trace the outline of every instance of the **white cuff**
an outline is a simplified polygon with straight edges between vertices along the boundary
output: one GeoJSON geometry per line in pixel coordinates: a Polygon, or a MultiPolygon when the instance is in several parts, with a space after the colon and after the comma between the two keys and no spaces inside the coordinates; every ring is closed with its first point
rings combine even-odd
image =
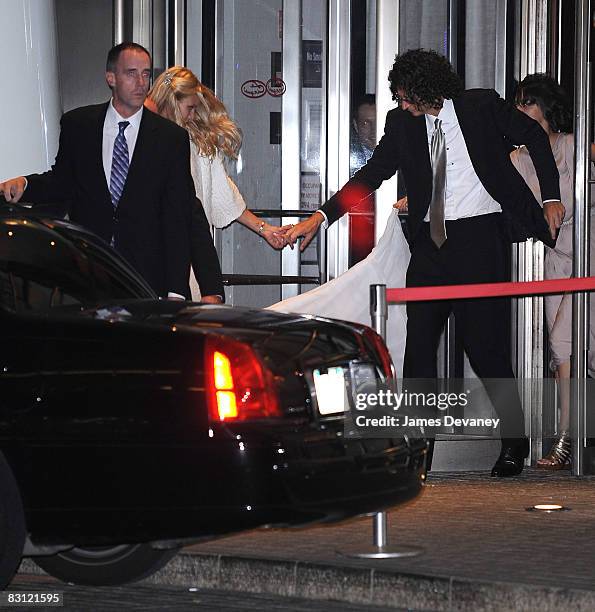
{"type": "Polygon", "coordinates": [[[167,298],[176,298],[184,300],[186,299],[185,296],[179,294],[174,292],[168,292],[167,298]]]}
{"type": "Polygon", "coordinates": [[[325,213],[320,209],[314,212],[316,212],[322,215],[323,219],[324,219],[322,224],[321,225],[323,229],[327,229],[328,227],[328,219],[325,213]]]}

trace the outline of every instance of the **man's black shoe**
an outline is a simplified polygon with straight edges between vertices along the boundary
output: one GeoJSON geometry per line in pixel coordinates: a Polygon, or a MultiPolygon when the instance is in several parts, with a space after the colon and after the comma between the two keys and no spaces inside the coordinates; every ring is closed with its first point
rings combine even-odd
{"type": "Polygon", "coordinates": [[[509,477],[518,475],[522,472],[524,465],[524,459],[527,455],[525,453],[523,448],[515,447],[504,447],[501,452],[491,472],[491,477],[509,477]]]}

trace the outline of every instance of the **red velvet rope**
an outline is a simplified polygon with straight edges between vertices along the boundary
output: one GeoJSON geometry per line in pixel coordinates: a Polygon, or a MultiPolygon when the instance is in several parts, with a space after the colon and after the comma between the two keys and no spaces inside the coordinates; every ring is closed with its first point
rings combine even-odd
{"type": "Polygon", "coordinates": [[[574,278],[521,282],[486,283],[443,286],[412,287],[408,288],[387,288],[386,294],[388,303],[398,303],[414,301],[426,301],[512,296],[526,296],[546,294],[554,294],[595,290],[595,277],[585,277],[583,278],[574,278]]]}

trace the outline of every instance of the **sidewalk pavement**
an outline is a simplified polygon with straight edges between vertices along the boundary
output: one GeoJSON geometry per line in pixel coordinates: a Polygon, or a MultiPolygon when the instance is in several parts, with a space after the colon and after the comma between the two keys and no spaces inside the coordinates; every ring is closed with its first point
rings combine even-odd
{"type": "Polygon", "coordinates": [[[261,529],[186,548],[148,582],[249,592],[276,593],[299,597],[343,601],[361,605],[362,611],[369,605],[418,610],[595,610],[595,477],[573,478],[568,472],[552,473],[527,468],[521,476],[508,479],[492,479],[487,472],[429,474],[426,486],[418,498],[389,512],[389,545],[420,545],[425,550],[417,557],[380,560],[365,560],[343,557],[335,551],[355,544],[363,548],[372,543],[372,518],[365,517],[337,524],[298,529],[261,529]],[[561,503],[570,511],[547,513],[525,510],[538,503],[561,503]]]}
{"type": "Polygon", "coordinates": [[[366,517],[337,524],[298,529],[257,530],[186,548],[154,580],[192,582],[197,586],[255,592],[274,592],[288,595],[421,610],[595,610],[595,477],[575,478],[566,473],[552,473],[528,468],[519,478],[495,479],[484,473],[430,474],[423,492],[416,500],[389,512],[389,545],[420,545],[425,549],[418,557],[381,560],[361,560],[339,556],[336,550],[355,544],[364,547],[372,543],[372,518],[366,517]],[[525,509],[539,503],[560,503],[571,510],[552,513],[530,512],[525,509]]]}

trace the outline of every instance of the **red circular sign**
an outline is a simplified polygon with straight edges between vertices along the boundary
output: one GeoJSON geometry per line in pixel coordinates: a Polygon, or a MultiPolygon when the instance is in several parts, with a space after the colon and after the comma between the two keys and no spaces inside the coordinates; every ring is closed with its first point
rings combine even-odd
{"type": "Polygon", "coordinates": [[[243,95],[249,98],[259,98],[265,95],[267,91],[267,86],[261,80],[252,79],[244,82],[241,87],[241,91],[243,95]]]}
{"type": "Polygon", "coordinates": [[[269,94],[274,97],[279,97],[283,95],[286,91],[286,84],[282,79],[278,78],[269,79],[266,84],[266,89],[269,94]]]}

